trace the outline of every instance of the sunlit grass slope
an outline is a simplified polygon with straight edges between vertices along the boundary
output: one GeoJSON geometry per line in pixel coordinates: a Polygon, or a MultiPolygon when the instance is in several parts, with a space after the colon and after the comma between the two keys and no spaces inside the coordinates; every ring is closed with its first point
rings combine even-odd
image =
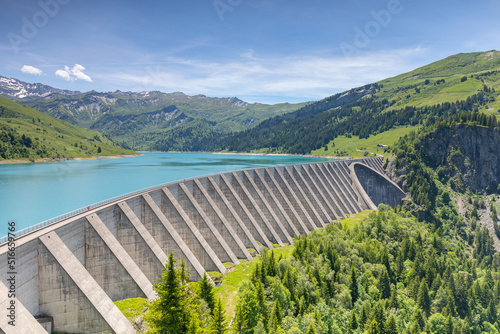
{"type": "Polygon", "coordinates": [[[0,156],[0,160],[13,159],[64,158],[70,158],[100,156],[109,156],[135,154],[133,150],[126,150],[116,145],[110,140],[98,132],[77,127],[67,122],[54,118],[30,108],[22,106],[8,99],[0,97],[0,133],[2,137],[0,149],[4,154],[0,156]]]}

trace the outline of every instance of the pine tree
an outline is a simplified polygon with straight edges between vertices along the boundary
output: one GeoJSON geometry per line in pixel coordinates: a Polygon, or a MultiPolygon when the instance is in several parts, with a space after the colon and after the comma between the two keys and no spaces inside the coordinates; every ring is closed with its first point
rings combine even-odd
{"type": "Polygon", "coordinates": [[[267,286],[267,267],[263,262],[261,268],[260,266],[261,283],[265,286],[267,286]]]}
{"type": "Polygon", "coordinates": [[[360,328],[364,328],[368,320],[369,316],[369,315],[371,312],[371,306],[369,301],[367,300],[365,300],[362,307],[358,323],[360,328]]]}
{"type": "Polygon", "coordinates": [[[386,299],[390,297],[391,296],[391,292],[390,279],[387,270],[383,269],[379,280],[379,289],[381,293],[381,297],[382,299],[386,299]]]}
{"type": "Polygon", "coordinates": [[[357,277],[356,271],[353,265],[351,268],[351,296],[352,304],[354,305],[358,299],[359,297],[357,277]]]}
{"type": "Polygon", "coordinates": [[[383,264],[386,268],[388,276],[390,281],[393,282],[394,278],[389,259],[389,256],[386,248],[384,251],[381,257],[381,264],[383,264]]]}
{"type": "Polygon", "coordinates": [[[276,274],[276,263],[274,255],[274,251],[271,251],[267,267],[267,275],[270,276],[275,276],[276,274]]]}
{"type": "Polygon", "coordinates": [[[389,304],[391,308],[397,309],[399,307],[398,296],[397,289],[392,289],[391,294],[390,300],[390,304],[389,304]]]}
{"type": "Polygon", "coordinates": [[[267,330],[269,317],[267,304],[266,301],[264,288],[263,284],[258,284],[256,287],[256,296],[259,304],[261,317],[265,328],[266,328],[267,330]]]}
{"type": "Polygon", "coordinates": [[[437,292],[434,296],[434,299],[432,305],[433,305],[433,309],[438,313],[442,312],[444,308],[448,305],[447,296],[447,290],[443,285],[437,292]]]}
{"type": "MultiPolygon", "coordinates": [[[[421,310],[419,309],[417,309],[414,316],[413,321],[413,323],[417,324],[419,330],[422,330],[425,326],[425,320],[421,310]]],[[[417,332],[420,333],[420,332],[421,331],[417,332]]]]}
{"type": "Polygon", "coordinates": [[[415,277],[410,279],[410,281],[407,287],[407,290],[411,298],[416,299],[418,298],[418,293],[420,286],[420,281],[418,277],[418,276],[415,277]]]}
{"type": "Polygon", "coordinates": [[[367,332],[369,334],[382,334],[379,329],[379,325],[376,320],[373,320],[370,325],[367,332]]]}
{"type": "Polygon", "coordinates": [[[372,313],[372,319],[376,321],[378,325],[378,329],[379,333],[383,333],[384,329],[384,325],[386,321],[386,314],[383,300],[379,300],[374,307],[372,313]]]}
{"type": "Polygon", "coordinates": [[[413,277],[417,277],[421,279],[424,276],[425,272],[424,268],[425,264],[425,260],[421,250],[419,250],[416,255],[415,258],[414,264],[412,270],[412,275],[413,277]]]}
{"type": "Polygon", "coordinates": [[[330,268],[334,271],[336,272],[340,270],[340,264],[338,254],[335,248],[330,244],[329,243],[327,250],[327,257],[330,263],[330,268]]]}
{"type": "Polygon", "coordinates": [[[487,270],[485,275],[484,278],[484,283],[486,287],[487,291],[488,289],[490,294],[491,292],[491,291],[494,287],[494,282],[492,277],[491,270],[487,270]]]}
{"type": "Polygon", "coordinates": [[[287,288],[290,293],[291,300],[297,302],[297,298],[296,287],[298,280],[298,276],[297,269],[293,267],[289,266],[288,266],[286,270],[282,281],[283,285],[287,288]]]}
{"type": "Polygon", "coordinates": [[[424,330],[422,330],[426,333],[431,333],[429,325],[429,322],[427,321],[426,320],[424,330]]]}
{"type": "Polygon", "coordinates": [[[352,310],[350,315],[348,324],[347,329],[348,333],[352,333],[354,331],[358,328],[358,324],[355,312],[355,310],[352,310]]]}
{"type": "Polygon", "coordinates": [[[215,303],[210,322],[210,327],[211,333],[216,334],[223,334],[227,332],[227,325],[225,317],[225,313],[220,299],[215,303]]]}
{"type": "Polygon", "coordinates": [[[240,334],[249,332],[247,315],[243,310],[242,306],[238,303],[236,306],[236,308],[234,320],[232,326],[232,332],[240,334]]]}
{"type": "Polygon", "coordinates": [[[316,332],[315,327],[313,323],[310,323],[307,331],[306,334],[316,334],[316,332]]]}
{"type": "Polygon", "coordinates": [[[398,327],[396,321],[396,317],[395,319],[394,315],[391,315],[386,322],[384,326],[384,334],[398,334],[399,332],[398,327]]]}
{"type": "Polygon", "coordinates": [[[298,313],[298,314],[302,316],[306,312],[307,306],[308,306],[306,301],[304,297],[305,296],[301,296],[299,300],[298,313]]]}
{"type": "Polygon", "coordinates": [[[452,289],[447,289],[447,299],[448,303],[446,307],[447,307],[452,317],[455,317],[457,314],[455,302],[455,299],[451,290],[452,289]]]}
{"type": "Polygon", "coordinates": [[[402,250],[400,250],[396,258],[396,275],[399,280],[402,277],[404,269],[404,255],[402,250]]]}
{"type": "Polygon", "coordinates": [[[210,313],[214,310],[215,302],[213,294],[213,286],[206,272],[205,272],[203,276],[198,283],[200,293],[200,297],[205,301],[210,309],[210,313]]]}
{"type": "MultiPolygon", "coordinates": [[[[269,253],[268,249],[264,247],[261,251],[261,256],[262,270],[266,275],[266,272],[269,260],[269,253]]],[[[307,240],[306,241],[307,243],[307,240]]]]}
{"type": "Polygon", "coordinates": [[[159,297],[151,303],[146,320],[150,328],[150,333],[165,333],[172,334],[187,333],[188,329],[192,324],[192,311],[189,306],[190,301],[188,287],[184,282],[186,273],[183,269],[176,268],[173,253],[170,253],[166,266],[159,281],[153,286],[159,297]]]}
{"type": "Polygon", "coordinates": [[[256,286],[252,283],[248,281],[242,281],[239,285],[238,289],[237,310],[236,316],[237,316],[242,328],[247,328],[250,330],[254,328],[257,324],[261,318],[261,310],[259,302],[257,295],[257,291],[256,286]]]}
{"type": "Polygon", "coordinates": [[[414,321],[410,324],[409,332],[407,333],[412,334],[421,334],[422,330],[418,322],[414,321]]]}
{"type": "Polygon", "coordinates": [[[271,312],[270,322],[270,326],[269,327],[274,330],[276,330],[281,324],[283,317],[283,315],[281,305],[279,299],[276,299],[273,308],[271,312]]]}
{"type": "Polygon", "coordinates": [[[255,269],[252,273],[251,278],[252,283],[257,286],[258,282],[261,282],[262,278],[260,266],[261,265],[257,263],[255,267],[255,269]]]}
{"type": "Polygon", "coordinates": [[[467,318],[461,321],[461,324],[459,332],[462,333],[471,333],[470,322],[471,321],[467,318]]]}
{"type": "Polygon", "coordinates": [[[378,215],[377,213],[376,221],[375,225],[377,229],[377,236],[379,236],[383,229],[382,228],[382,213],[379,211],[378,215]]]}
{"type": "Polygon", "coordinates": [[[491,300],[488,306],[487,312],[487,316],[488,320],[491,324],[494,324],[497,320],[497,312],[495,302],[494,300],[491,300]]]}
{"type": "Polygon", "coordinates": [[[453,320],[451,315],[448,315],[447,319],[446,317],[445,329],[445,333],[443,334],[453,334],[453,320]]]}
{"type": "Polygon", "coordinates": [[[436,277],[434,279],[431,286],[431,290],[435,292],[437,292],[440,288],[442,284],[441,283],[441,277],[439,273],[438,273],[436,277]]]}
{"type": "Polygon", "coordinates": [[[493,291],[493,298],[495,298],[495,300],[499,300],[500,296],[500,280],[497,280],[495,283],[493,291]]]}
{"type": "Polygon", "coordinates": [[[192,334],[197,334],[201,332],[200,324],[199,323],[199,319],[196,317],[191,317],[190,324],[189,322],[187,333],[192,334]]]}
{"type": "Polygon", "coordinates": [[[421,282],[418,293],[417,302],[418,306],[422,309],[424,313],[428,316],[430,315],[431,307],[431,302],[428,291],[428,287],[426,282],[425,279],[421,282]]]}

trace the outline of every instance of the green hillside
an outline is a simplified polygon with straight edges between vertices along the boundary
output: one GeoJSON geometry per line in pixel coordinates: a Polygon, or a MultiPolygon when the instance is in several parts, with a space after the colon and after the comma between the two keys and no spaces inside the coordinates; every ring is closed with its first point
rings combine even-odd
{"type": "Polygon", "coordinates": [[[59,159],[83,157],[127,155],[136,154],[134,151],[121,148],[115,144],[109,139],[95,131],[77,127],[66,122],[49,116],[33,109],[20,105],[8,99],[0,97],[0,160],[21,159],[59,159]]]}
{"type": "Polygon", "coordinates": [[[216,150],[279,153],[334,155],[367,156],[371,153],[384,154],[384,150],[377,149],[377,144],[392,145],[404,131],[400,127],[416,128],[444,117],[463,111],[471,111],[499,115],[500,103],[498,97],[500,85],[500,51],[489,51],[480,53],[458,54],[407,73],[348,91],[309,105],[295,112],[270,119],[249,130],[221,138],[214,142],[207,141],[204,147],[208,150],[216,150]],[[328,103],[338,97],[354,96],[357,98],[341,104],[328,103]],[[302,112],[315,109],[314,113],[302,112]],[[369,138],[386,134],[378,138],[369,138]]]}
{"type": "Polygon", "coordinates": [[[403,127],[398,127],[366,138],[360,139],[359,136],[347,136],[343,135],[336,138],[333,141],[326,145],[327,149],[323,147],[317,150],[310,152],[314,155],[337,156],[368,157],[379,155],[385,155],[387,151],[386,146],[391,145],[403,136],[414,130],[419,127],[408,126],[403,127]]]}
{"type": "MultiPolygon", "coordinates": [[[[377,96],[381,99],[385,98],[396,101],[394,107],[405,106],[425,106],[465,99],[483,89],[485,85],[497,91],[500,86],[500,52],[496,51],[480,52],[454,55],[404,74],[378,82],[383,87],[377,96]],[[465,76],[467,80],[463,81],[465,76]]],[[[499,106],[498,102],[491,105],[498,112],[499,106]]]]}
{"type": "MultiPolygon", "coordinates": [[[[176,131],[179,126],[187,133],[185,140],[189,142],[197,139],[194,135],[189,134],[201,132],[218,136],[251,128],[265,119],[293,111],[306,105],[307,103],[292,104],[286,103],[271,105],[256,103],[250,104],[233,97],[229,98],[218,98],[201,95],[189,96],[179,92],[173,93],[163,93],[158,91],[138,93],[118,91],[114,92],[102,93],[93,91],[74,95],[53,94],[44,98],[22,100],[18,102],[52,116],[69,122],[75,125],[98,131],[110,137],[119,142],[125,142],[136,149],[147,150],[155,149],[155,142],[165,137],[170,137],[170,131],[176,131]]],[[[185,151],[184,143],[171,142],[167,150],[185,151]]]]}

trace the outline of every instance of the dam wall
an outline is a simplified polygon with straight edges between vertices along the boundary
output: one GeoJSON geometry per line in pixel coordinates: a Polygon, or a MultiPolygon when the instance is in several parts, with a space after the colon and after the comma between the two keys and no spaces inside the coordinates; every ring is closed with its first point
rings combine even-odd
{"type": "Polygon", "coordinates": [[[155,298],[153,285],[160,275],[171,251],[177,260],[184,260],[192,280],[197,280],[207,271],[226,272],[226,263],[238,264],[241,259],[251,260],[263,247],[272,248],[293,243],[293,238],[305,235],[333,221],[367,209],[375,209],[380,202],[396,206],[404,196],[403,192],[383,174],[382,158],[373,158],[260,168],[230,172],[190,179],[161,186],[97,207],[15,238],[15,268],[9,266],[9,244],[0,244],[0,333],[44,333],[52,331],[75,333],[134,333],[133,327],[112,302],[132,297],[155,298]],[[15,307],[15,326],[10,325],[6,310],[13,303],[15,307]],[[15,298],[6,296],[15,289],[15,298]]]}

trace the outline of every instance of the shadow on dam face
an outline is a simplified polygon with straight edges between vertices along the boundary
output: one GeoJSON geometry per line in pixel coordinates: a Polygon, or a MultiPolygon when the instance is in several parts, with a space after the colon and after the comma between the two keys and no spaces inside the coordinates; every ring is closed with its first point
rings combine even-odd
{"type": "Polygon", "coordinates": [[[351,177],[353,181],[353,185],[358,195],[358,200],[362,203],[364,202],[369,209],[376,210],[379,204],[386,204],[394,207],[401,204],[402,199],[407,195],[400,189],[400,187],[385,176],[364,164],[355,162],[350,165],[351,177]]]}

